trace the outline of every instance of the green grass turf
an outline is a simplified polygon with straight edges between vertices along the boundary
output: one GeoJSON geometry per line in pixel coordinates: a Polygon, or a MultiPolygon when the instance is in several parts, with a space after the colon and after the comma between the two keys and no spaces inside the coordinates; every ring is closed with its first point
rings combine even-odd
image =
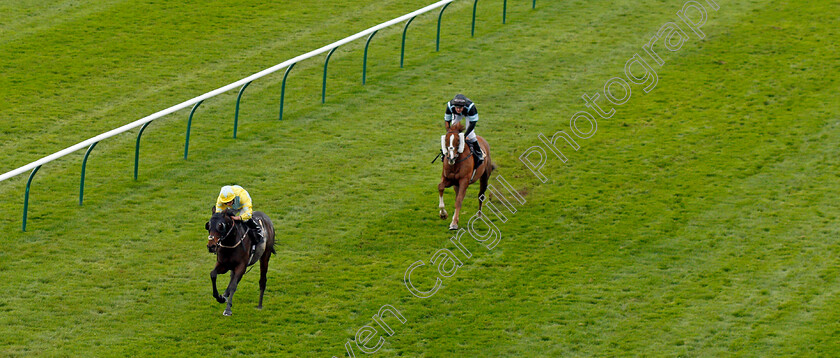
{"type": "MultiPolygon", "coordinates": [[[[501,25],[501,3],[479,2],[476,38],[469,38],[471,1],[456,2],[445,11],[440,53],[434,53],[435,12],[417,18],[409,29],[405,68],[399,69],[400,25],[378,33],[371,44],[367,86],[360,85],[363,39],[338,50],[331,59],[326,104],[320,104],[322,56],[295,66],[287,85],[285,120],[276,121],[282,72],[252,84],[243,97],[238,140],[231,137],[235,91],[207,101],[195,114],[189,160],[182,159],[187,110],[159,119],[144,132],[139,181],[132,180],[135,131],[98,144],[88,164],[85,206],[77,206],[81,151],[43,167],[33,182],[27,233],[19,232],[26,174],[0,184],[5,205],[0,216],[0,354],[7,356],[252,356],[343,356],[346,343],[385,304],[394,305],[405,317],[377,355],[419,357],[480,356],[835,356],[840,354],[838,259],[838,137],[837,31],[840,3],[813,0],[790,2],[751,1],[723,2],[704,27],[707,39],[692,38],[677,52],[665,52],[657,87],[647,94],[634,84],[632,98],[574,151],[566,150],[568,164],[551,157],[543,170],[549,181],[541,184],[517,159],[527,148],[540,144],[536,134],[567,130],[570,115],[585,108],[580,95],[599,91],[664,22],[677,20],[678,1],[546,2],[508,2],[508,24],[501,25]],[[443,248],[454,250],[445,222],[437,218],[436,188],[441,165],[428,163],[438,148],[443,102],[459,91],[475,100],[482,114],[477,132],[489,140],[500,172],[528,201],[498,226],[503,240],[491,252],[470,241],[471,256],[431,299],[414,298],[402,284],[405,268],[443,248]],[[279,253],[272,258],[264,310],[256,311],[258,274],[247,273],[234,298],[234,316],[225,318],[211,296],[208,275],[215,259],[206,253],[204,223],[220,186],[235,182],[247,187],[259,208],[275,219],[279,253]]],[[[0,95],[4,100],[0,129],[3,172],[429,3],[418,1],[330,1],[275,4],[212,2],[26,2],[0,3],[0,95]]],[[[416,270],[416,285],[428,288],[435,274],[428,265],[416,270]]],[[[461,224],[476,210],[476,188],[470,188],[461,224]]],[[[451,214],[453,194],[445,196],[451,214]]]]}

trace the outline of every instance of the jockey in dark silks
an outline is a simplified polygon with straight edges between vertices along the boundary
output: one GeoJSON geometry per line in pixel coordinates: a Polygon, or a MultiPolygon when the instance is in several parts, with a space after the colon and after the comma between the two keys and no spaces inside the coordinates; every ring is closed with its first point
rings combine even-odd
{"type": "Polygon", "coordinates": [[[477,159],[476,166],[480,166],[484,159],[484,156],[476,138],[475,127],[479,118],[477,108],[473,102],[462,94],[457,94],[453,99],[447,102],[446,106],[444,119],[446,123],[446,128],[448,129],[462,120],[466,119],[464,136],[467,143],[477,159]]]}

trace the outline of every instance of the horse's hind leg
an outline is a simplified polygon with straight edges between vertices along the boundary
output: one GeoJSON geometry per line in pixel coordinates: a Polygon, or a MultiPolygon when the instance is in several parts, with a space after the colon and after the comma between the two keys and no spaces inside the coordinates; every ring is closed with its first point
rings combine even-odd
{"type": "Polygon", "coordinates": [[[483,215],[482,208],[483,202],[485,198],[484,194],[488,186],[489,179],[489,175],[486,171],[480,178],[480,188],[478,196],[479,201],[478,208],[478,217],[481,217],[483,215]]]}
{"type": "Polygon", "coordinates": [[[260,263],[260,274],[261,276],[259,281],[260,293],[259,303],[256,309],[262,309],[263,297],[266,286],[267,280],[267,273],[269,260],[271,255],[270,251],[267,248],[266,251],[261,258],[260,263]]]}
{"type": "Polygon", "coordinates": [[[232,298],[236,290],[238,284],[244,274],[246,265],[242,264],[243,265],[238,266],[235,270],[231,271],[231,279],[227,289],[225,299],[226,297],[227,305],[225,310],[222,315],[228,316],[232,315],[232,298]]]}

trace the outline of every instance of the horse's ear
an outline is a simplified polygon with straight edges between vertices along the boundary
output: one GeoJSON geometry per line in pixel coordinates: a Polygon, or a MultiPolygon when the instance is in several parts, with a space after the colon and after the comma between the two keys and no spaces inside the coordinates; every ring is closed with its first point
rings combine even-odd
{"type": "Polygon", "coordinates": [[[210,231],[209,230],[210,226],[209,220],[208,222],[206,222],[205,226],[206,230],[210,231]]]}
{"type": "Polygon", "coordinates": [[[214,204],[211,208],[211,215],[216,213],[216,207],[214,204]]]}

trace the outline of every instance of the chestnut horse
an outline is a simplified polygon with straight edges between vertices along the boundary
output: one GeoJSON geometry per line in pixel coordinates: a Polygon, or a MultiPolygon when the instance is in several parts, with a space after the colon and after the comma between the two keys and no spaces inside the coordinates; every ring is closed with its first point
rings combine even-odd
{"type": "Polygon", "coordinates": [[[215,267],[210,273],[213,290],[213,297],[220,303],[228,303],[223,314],[227,316],[231,316],[232,299],[238,284],[245,272],[247,267],[255,263],[259,257],[260,265],[260,297],[257,309],[262,309],[263,297],[266,285],[268,265],[271,253],[274,253],[275,233],[273,224],[265,213],[258,211],[253,212],[252,220],[256,220],[261,227],[264,237],[264,243],[254,249],[255,253],[252,258],[252,239],[247,227],[241,222],[235,221],[231,218],[237,214],[233,211],[229,209],[222,212],[214,212],[209,222],[206,223],[206,228],[209,232],[207,248],[211,252],[215,252],[217,259],[215,267]],[[229,284],[223,295],[219,295],[216,285],[217,274],[223,274],[231,271],[229,284]]]}
{"type": "Polygon", "coordinates": [[[447,216],[443,199],[444,189],[453,185],[456,193],[455,210],[449,230],[458,230],[459,217],[463,201],[468,186],[480,179],[479,200],[478,212],[480,216],[485,192],[487,188],[490,176],[496,165],[492,162],[488,144],[482,137],[477,136],[478,143],[481,147],[485,157],[483,163],[476,169],[472,153],[466,142],[463,134],[458,132],[464,127],[459,123],[450,127],[445,135],[441,136],[441,150],[444,157],[441,181],[438,185],[440,218],[445,220],[447,216]]]}

